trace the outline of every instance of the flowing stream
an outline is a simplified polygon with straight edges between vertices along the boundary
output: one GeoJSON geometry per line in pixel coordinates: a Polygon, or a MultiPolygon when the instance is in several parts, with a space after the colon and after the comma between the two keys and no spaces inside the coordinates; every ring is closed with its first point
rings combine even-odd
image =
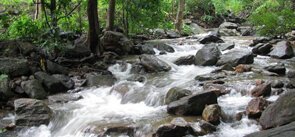
{"type": "MultiPolygon", "coordinates": [[[[145,82],[137,82],[127,80],[135,74],[130,74],[131,68],[131,64],[118,63],[108,68],[113,73],[118,80],[116,84],[111,87],[88,88],[78,93],[72,93],[82,95],[83,99],[63,104],[56,104],[50,105],[54,112],[54,117],[48,126],[43,125],[39,127],[32,127],[26,130],[19,132],[19,137],[97,137],[96,131],[103,128],[111,126],[132,126],[136,127],[136,131],[135,136],[141,137],[150,136],[159,125],[170,122],[173,117],[166,113],[166,107],[163,102],[166,92],[173,87],[181,87],[197,93],[201,88],[198,82],[194,80],[194,76],[211,73],[217,67],[204,67],[192,65],[186,65],[178,66],[172,63],[179,57],[189,55],[194,55],[203,45],[196,42],[185,42],[181,45],[176,42],[169,43],[175,50],[175,52],[162,55],[155,49],[157,57],[171,65],[173,69],[168,72],[156,74],[151,74],[145,75],[145,82]],[[123,97],[119,90],[116,92],[116,87],[124,85],[129,90],[123,97]]],[[[231,92],[218,98],[218,103],[227,115],[233,116],[239,112],[245,111],[246,106],[252,98],[249,94],[244,94],[245,90],[250,90],[254,86],[247,80],[232,80],[228,82],[232,85],[231,92]]],[[[260,127],[256,121],[248,119],[244,114],[242,120],[238,121],[228,120],[230,121],[224,121],[218,126],[218,130],[211,134],[205,136],[207,137],[241,137],[252,132],[259,131],[260,127]]],[[[251,38],[239,38],[234,39],[229,37],[225,41],[234,41],[236,45],[235,49],[251,50],[246,45],[250,43],[251,38]]],[[[256,58],[254,64],[267,64],[270,58],[256,58]]],[[[275,100],[277,97],[271,97],[270,100],[275,100]]],[[[121,137],[125,137],[127,135],[121,135],[121,137]]]]}

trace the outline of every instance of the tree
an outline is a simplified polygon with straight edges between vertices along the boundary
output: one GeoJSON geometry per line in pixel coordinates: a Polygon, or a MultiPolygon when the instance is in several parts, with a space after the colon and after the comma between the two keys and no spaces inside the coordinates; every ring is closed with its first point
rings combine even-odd
{"type": "Polygon", "coordinates": [[[99,26],[98,13],[97,4],[98,6],[98,1],[96,0],[88,0],[87,10],[88,20],[89,27],[88,36],[88,45],[92,53],[96,54],[102,52],[100,51],[99,40],[99,26]]]}
{"type": "Polygon", "coordinates": [[[34,18],[35,20],[39,18],[41,10],[41,1],[40,0],[36,0],[36,3],[34,0],[35,7],[35,11],[34,18]]]}
{"type": "Polygon", "coordinates": [[[107,17],[106,30],[113,30],[114,28],[115,13],[115,10],[116,0],[109,0],[109,7],[107,13],[107,17]]]}
{"type": "Polygon", "coordinates": [[[180,33],[181,33],[182,25],[183,15],[185,7],[185,0],[179,0],[178,8],[176,20],[175,25],[175,29],[180,33]]]}

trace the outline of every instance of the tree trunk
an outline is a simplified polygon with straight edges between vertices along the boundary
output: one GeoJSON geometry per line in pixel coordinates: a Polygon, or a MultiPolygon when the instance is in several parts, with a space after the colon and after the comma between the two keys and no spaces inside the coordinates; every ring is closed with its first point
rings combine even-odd
{"type": "Polygon", "coordinates": [[[50,13],[52,21],[52,26],[54,30],[57,28],[57,24],[56,9],[56,0],[50,0],[50,13]]]}
{"type": "Polygon", "coordinates": [[[106,30],[113,30],[114,28],[115,13],[115,10],[116,0],[109,0],[109,6],[107,14],[107,17],[106,30]]]}
{"type": "Polygon", "coordinates": [[[100,51],[99,40],[99,26],[98,15],[98,11],[97,7],[98,3],[97,0],[88,0],[87,11],[89,27],[88,36],[88,45],[92,53],[96,54],[102,52],[100,51]]]}
{"type": "Polygon", "coordinates": [[[184,13],[185,5],[185,0],[179,0],[178,7],[177,15],[175,25],[175,29],[180,33],[181,33],[182,27],[183,13],[184,13]]]}
{"type": "Polygon", "coordinates": [[[41,0],[36,0],[35,7],[35,13],[34,18],[35,20],[38,19],[42,10],[41,7],[42,7],[41,4],[41,0]]]}

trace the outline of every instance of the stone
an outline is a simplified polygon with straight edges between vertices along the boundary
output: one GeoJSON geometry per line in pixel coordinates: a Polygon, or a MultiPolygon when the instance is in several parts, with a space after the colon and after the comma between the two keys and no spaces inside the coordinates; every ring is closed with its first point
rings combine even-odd
{"type": "Polygon", "coordinates": [[[218,125],[220,122],[222,111],[220,106],[216,104],[214,104],[206,106],[204,110],[203,109],[202,117],[204,120],[214,125],[218,125]]]}
{"type": "Polygon", "coordinates": [[[68,68],[66,67],[64,67],[60,65],[49,60],[47,60],[46,63],[46,69],[48,73],[55,74],[68,74],[69,72],[68,68]]]}
{"type": "Polygon", "coordinates": [[[175,88],[172,88],[167,92],[165,97],[164,104],[168,104],[174,101],[176,101],[183,97],[191,95],[193,93],[190,90],[184,89],[177,87],[173,87],[175,88]]]}
{"type": "Polygon", "coordinates": [[[66,103],[72,101],[77,101],[83,98],[82,96],[77,94],[76,94],[63,93],[59,94],[48,96],[48,100],[50,104],[55,103],[66,103]]]}
{"type": "Polygon", "coordinates": [[[268,84],[266,83],[258,85],[253,89],[251,91],[251,95],[255,97],[257,97],[264,96],[262,97],[270,96],[271,92],[271,85],[269,82],[268,84]]]}
{"type": "Polygon", "coordinates": [[[284,64],[280,63],[272,65],[270,65],[263,68],[267,70],[267,71],[275,73],[279,75],[285,75],[286,71],[286,68],[284,64]]]}
{"type": "Polygon", "coordinates": [[[152,47],[160,51],[160,52],[164,52],[173,53],[175,52],[174,48],[167,44],[163,42],[159,41],[147,41],[149,42],[145,42],[144,45],[145,46],[152,47]]]}
{"type": "Polygon", "coordinates": [[[295,70],[289,70],[287,73],[287,77],[290,78],[295,78],[295,70]]]}
{"type": "Polygon", "coordinates": [[[167,111],[169,114],[182,115],[201,115],[206,105],[215,104],[217,103],[217,96],[214,91],[204,91],[188,96],[184,97],[179,100],[169,103],[167,107],[167,111]]]}
{"type": "Polygon", "coordinates": [[[203,136],[213,132],[217,131],[217,130],[216,126],[212,125],[212,124],[207,122],[203,120],[197,120],[199,121],[190,124],[193,129],[195,135],[198,136],[203,136]]]}
{"type": "Polygon", "coordinates": [[[128,54],[131,50],[132,45],[133,47],[133,42],[126,37],[123,33],[110,31],[105,31],[102,37],[101,38],[101,44],[104,50],[105,51],[109,51],[117,53],[119,55],[124,55],[128,54]]]}
{"type": "Polygon", "coordinates": [[[271,87],[274,88],[283,88],[284,86],[284,82],[279,80],[274,80],[273,82],[272,80],[271,87]]]}
{"type": "Polygon", "coordinates": [[[218,46],[209,45],[205,45],[204,47],[199,50],[196,54],[195,59],[195,65],[208,66],[212,66],[216,64],[221,54],[220,50],[216,47],[218,46]]]}
{"type": "Polygon", "coordinates": [[[91,51],[90,50],[85,42],[87,38],[82,36],[82,37],[76,40],[74,45],[69,45],[65,46],[64,53],[64,57],[69,58],[80,58],[87,57],[91,55],[91,51]]]}
{"type": "Polygon", "coordinates": [[[226,94],[230,93],[231,90],[225,86],[223,85],[211,83],[206,83],[203,85],[203,89],[206,90],[214,91],[218,97],[226,94]]]}
{"type": "Polygon", "coordinates": [[[259,120],[259,122],[261,125],[263,129],[267,129],[280,126],[293,122],[295,119],[295,111],[294,107],[295,103],[294,98],[295,100],[295,93],[294,91],[292,92],[288,92],[280,96],[274,103],[270,105],[263,111],[261,116],[259,120]]]}
{"type": "Polygon", "coordinates": [[[212,73],[209,74],[199,75],[195,77],[195,80],[202,81],[210,81],[222,79],[226,77],[226,75],[222,73],[216,73],[218,74],[212,73]]]}
{"type": "Polygon", "coordinates": [[[74,89],[75,86],[75,82],[69,77],[65,75],[61,74],[56,74],[52,75],[52,76],[60,81],[67,89],[67,90],[74,89]]]}
{"type": "Polygon", "coordinates": [[[88,87],[99,86],[111,86],[115,84],[116,80],[116,78],[111,74],[105,74],[93,73],[89,73],[85,75],[87,81],[86,83],[88,87]]]}
{"type": "Polygon", "coordinates": [[[238,66],[234,67],[234,71],[237,73],[239,73],[250,72],[252,68],[252,66],[243,64],[239,64],[238,66]]]}
{"type": "Polygon", "coordinates": [[[227,64],[233,67],[234,67],[240,64],[252,64],[254,61],[254,55],[250,52],[239,50],[233,50],[231,51],[226,53],[220,56],[220,59],[218,60],[216,65],[219,66],[221,66],[227,64]]]}
{"type": "Polygon", "coordinates": [[[6,74],[10,76],[11,77],[15,77],[25,75],[29,75],[30,71],[29,64],[28,66],[28,61],[26,59],[10,58],[0,58],[0,74],[6,74]]]}
{"type": "Polygon", "coordinates": [[[39,126],[43,124],[48,125],[52,116],[52,112],[50,108],[42,101],[34,99],[30,99],[22,98],[14,101],[15,114],[16,114],[15,118],[15,122],[16,126],[20,126],[24,127],[25,126],[29,127],[34,126],[39,126]]]}
{"type": "Polygon", "coordinates": [[[10,80],[8,76],[6,75],[0,75],[0,102],[2,101],[6,101],[14,95],[9,86],[9,82],[10,80]]]}
{"type": "Polygon", "coordinates": [[[294,52],[293,47],[292,47],[290,42],[288,41],[282,40],[284,41],[281,41],[273,45],[273,50],[268,54],[272,57],[275,58],[284,59],[288,59],[294,57],[294,52]]]}
{"type": "Polygon", "coordinates": [[[260,131],[253,133],[250,134],[245,136],[246,137],[290,137],[294,136],[295,132],[295,122],[293,122],[291,123],[283,126],[272,128],[272,129],[260,131]]]}
{"type": "Polygon", "coordinates": [[[44,87],[45,91],[49,92],[50,93],[57,93],[66,92],[67,90],[67,89],[61,81],[54,77],[44,72],[38,71],[40,72],[36,72],[34,75],[37,80],[41,82],[44,87]]]}
{"type": "Polygon", "coordinates": [[[171,124],[162,125],[157,129],[156,133],[153,134],[153,137],[181,137],[189,134],[193,134],[194,133],[192,127],[182,118],[176,118],[172,120],[171,124]]]}
{"type": "Polygon", "coordinates": [[[131,49],[130,54],[138,55],[145,54],[149,54],[154,55],[155,53],[155,52],[152,46],[144,44],[140,44],[142,43],[135,45],[137,46],[132,46],[131,49]]]}
{"type": "Polygon", "coordinates": [[[141,55],[140,58],[140,64],[145,68],[146,72],[159,72],[164,71],[166,72],[171,70],[171,66],[169,65],[165,62],[159,59],[154,55],[141,55]]]}
{"type": "Polygon", "coordinates": [[[267,43],[266,44],[262,43],[261,44],[257,44],[252,50],[253,53],[259,55],[268,55],[270,53],[273,46],[271,44],[267,43]]]}
{"type": "Polygon", "coordinates": [[[167,37],[170,38],[177,38],[181,37],[181,35],[175,31],[171,30],[167,30],[169,31],[166,31],[167,37]]]}
{"type": "Polygon", "coordinates": [[[7,57],[17,57],[21,55],[26,56],[30,55],[30,53],[36,50],[35,46],[32,44],[28,42],[19,41],[13,40],[9,41],[6,41],[0,42],[0,56],[7,57]]]}
{"type": "Polygon", "coordinates": [[[178,58],[175,62],[174,60],[174,64],[179,65],[193,65],[195,61],[195,56],[191,55],[187,55],[189,56],[185,56],[178,58]]]}
{"type": "Polygon", "coordinates": [[[236,29],[240,26],[238,24],[230,22],[226,22],[222,23],[219,27],[220,28],[232,29],[236,29]]]}
{"type": "Polygon", "coordinates": [[[235,47],[235,43],[219,43],[218,46],[219,50],[224,51],[232,49],[235,47]]]}
{"type": "Polygon", "coordinates": [[[29,81],[25,81],[21,83],[21,86],[24,91],[30,98],[39,99],[44,99],[46,98],[48,94],[44,89],[42,86],[42,83],[37,80],[27,80],[29,81]]]}
{"type": "Polygon", "coordinates": [[[249,118],[253,118],[255,119],[260,117],[262,113],[270,103],[266,100],[263,98],[255,98],[253,99],[249,102],[247,107],[246,110],[246,114],[247,114],[249,118]]]}
{"type": "Polygon", "coordinates": [[[224,43],[224,41],[215,34],[210,33],[206,35],[200,38],[199,37],[199,42],[202,44],[217,43],[224,43]]]}
{"type": "Polygon", "coordinates": [[[222,28],[218,30],[218,34],[221,36],[240,36],[241,35],[240,32],[239,33],[236,29],[232,29],[222,28]]]}

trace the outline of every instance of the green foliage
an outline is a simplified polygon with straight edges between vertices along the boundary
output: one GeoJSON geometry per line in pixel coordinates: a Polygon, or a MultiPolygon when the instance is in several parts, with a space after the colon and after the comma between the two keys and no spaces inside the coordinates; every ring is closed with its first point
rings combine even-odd
{"type": "Polygon", "coordinates": [[[8,78],[8,75],[2,74],[0,76],[0,81],[1,81],[8,78]]]}

